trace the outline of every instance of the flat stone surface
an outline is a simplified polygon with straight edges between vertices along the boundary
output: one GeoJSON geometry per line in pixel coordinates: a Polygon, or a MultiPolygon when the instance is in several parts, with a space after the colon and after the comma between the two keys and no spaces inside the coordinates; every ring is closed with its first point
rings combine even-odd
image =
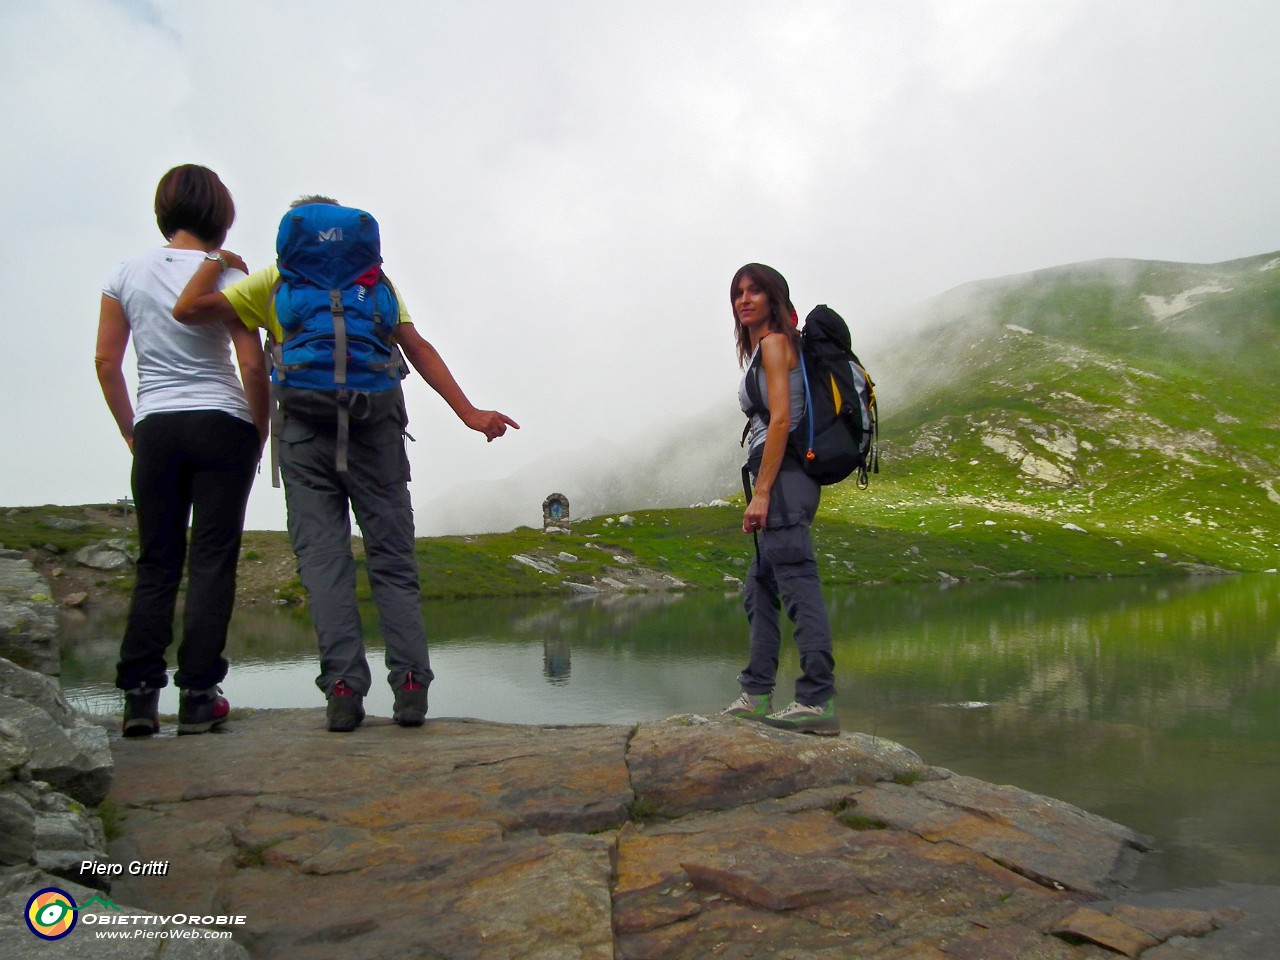
{"type": "Polygon", "coordinates": [[[854,732],[838,737],[803,737],[749,721],[695,717],[674,718],[666,723],[641,725],[630,747],[629,760],[634,788],[644,808],[673,817],[698,810],[723,809],[772,797],[779,797],[817,786],[841,783],[871,783],[899,778],[933,778],[947,775],[926,765],[916,754],[893,742],[854,732]],[[678,768],[680,776],[671,775],[678,768]]]}
{"type": "Polygon", "coordinates": [[[896,744],[863,735],[816,739],[733,720],[684,717],[633,726],[529,727],[435,718],[412,730],[372,716],[354,734],[327,734],[321,709],[256,712],[228,723],[223,734],[112,741],[118,769],[111,793],[122,833],[110,848],[112,862],[166,862],[166,874],[115,879],[111,898],[150,911],[241,913],[248,919],[235,939],[257,958],[574,958],[859,958],[865,960],[1097,960],[1117,953],[1067,932],[1064,923],[1084,909],[1097,928],[1122,929],[1150,939],[1152,958],[1183,941],[1207,945],[1253,919],[1247,908],[1101,901],[1098,892],[1122,890],[1122,875],[1145,842],[1134,832],[1055,800],[950,775],[896,744]]]}
{"type": "Polygon", "coordinates": [[[1150,838],[1068,804],[1009,786],[998,786],[967,777],[953,776],[945,780],[923,782],[910,788],[889,784],[859,800],[859,813],[931,840],[958,842],[1034,880],[1094,896],[1115,895],[1136,868],[1136,854],[1150,849],[1150,838]]]}

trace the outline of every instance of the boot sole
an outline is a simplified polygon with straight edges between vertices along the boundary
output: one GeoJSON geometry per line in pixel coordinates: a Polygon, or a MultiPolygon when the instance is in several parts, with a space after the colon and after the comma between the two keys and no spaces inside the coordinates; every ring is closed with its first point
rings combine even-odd
{"type": "Polygon", "coordinates": [[[347,733],[352,732],[358,728],[362,721],[356,721],[355,723],[327,724],[327,732],[347,733]]]}
{"type": "Polygon", "coordinates": [[[179,723],[177,730],[178,735],[189,735],[200,734],[212,731],[216,727],[226,722],[226,718],[216,720],[194,723],[179,723]]]}

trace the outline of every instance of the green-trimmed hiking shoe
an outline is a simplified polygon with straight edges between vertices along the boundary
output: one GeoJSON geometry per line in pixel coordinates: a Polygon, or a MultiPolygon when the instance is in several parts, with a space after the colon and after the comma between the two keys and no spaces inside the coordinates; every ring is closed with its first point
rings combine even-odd
{"type": "Polygon", "coordinates": [[[840,734],[840,727],[834,704],[834,699],[830,699],[821,705],[805,705],[794,701],[781,711],[767,715],[762,718],[764,723],[775,728],[826,736],[835,736],[840,734]]]}
{"type": "Polygon", "coordinates": [[[762,720],[772,709],[772,694],[753,695],[744,691],[730,706],[721,712],[721,716],[729,716],[751,720],[762,720]]]}

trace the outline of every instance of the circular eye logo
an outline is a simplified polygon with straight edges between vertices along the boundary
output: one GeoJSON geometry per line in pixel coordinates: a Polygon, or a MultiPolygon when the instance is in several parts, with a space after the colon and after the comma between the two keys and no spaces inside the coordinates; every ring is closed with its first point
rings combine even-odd
{"type": "Polygon", "coordinates": [[[25,915],[27,926],[34,935],[44,940],[58,940],[69,934],[75,927],[77,920],[77,906],[72,896],[59,888],[46,888],[36,892],[28,902],[25,915]]]}

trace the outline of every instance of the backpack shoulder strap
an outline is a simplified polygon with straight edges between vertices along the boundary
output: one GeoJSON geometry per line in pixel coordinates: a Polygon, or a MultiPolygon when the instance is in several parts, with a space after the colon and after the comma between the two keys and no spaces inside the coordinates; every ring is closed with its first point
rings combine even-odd
{"type": "Polygon", "coordinates": [[[410,371],[410,367],[399,344],[393,337],[400,321],[400,305],[398,292],[383,269],[379,276],[378,284],[385,284],[396,307],[395,316],[384,322],[375,297],[375,312],[374,317],[375,325],[391,349],[392,356],[389,372],[393,375],[398,375],[401,380],[407,377],[410,371]],[[382,331],[385,326],[385,335],[382,331]]]}
{"type": "Polygon", "coordinates": [[[759,415],[767,423],[769,419],[769,412],[766,400],[761,391],[757,371],[762,368],[762,355],[760,347],[763,338],[753,353],[746,369],[744,383],[751,409],[747,413],[748,419],[753,415],[759,415]]]}
{"type": "MultiPolygon", "coordinates": [[[[280,463],[280,434],[283,428],[283,410],[279,397],[279,387],[277,382],[271,380],[269,388],[269,415],[270,469],[272,486],[278,490],[281,486],[280,463]]],[[[286,377],[282,348],[268,328],[263,344],[263,349],[267,375],[270,381],[274,370],[279,383],[283,383],[286,377]]],[[[283,283],[283,276],[278,276],[270,291],[268,310],[274,310],[277,295],[283,283]]]]}

